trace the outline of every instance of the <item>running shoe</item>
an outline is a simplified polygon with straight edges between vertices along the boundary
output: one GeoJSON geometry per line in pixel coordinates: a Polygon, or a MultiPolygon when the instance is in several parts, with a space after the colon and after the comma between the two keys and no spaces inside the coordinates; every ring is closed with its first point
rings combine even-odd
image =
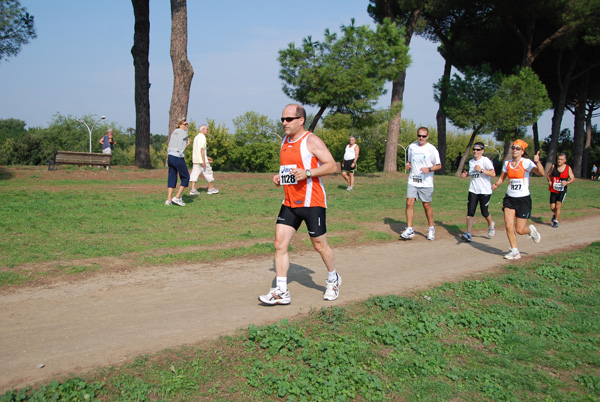
{"type": "Polygon", "coordinates": [[[490,238],[494,236],[495,234],[495,222],[492,222],[492,225],[488,227],[488,235],[490,238]]]}
{"type": "Polygon", "coordinates": [[[472,240],[472,235],[468,232],[466,233],[464,233],[461,237],[464,241],[471,242],[472,240]]]}
{"type": "Polygon", "coordinates": [[[554,220],[553,223],[552,227],[554,228],[558,228],[559,227],[558,222],[559,221],[554,220]]]}
{"type": "Polygon", "coordinates": [[[166,202],[165,200],[165,205],[172,205],[172,202],[167,200],[166,202]]]}
{"type": "Polygon", "coordinates": [[[435,240],[435,229],[433,228],[429,228],[427,238],[427,240],[431,240],[431,241],[435,240]]]}
{"type": "Polygon", "coordinates": [[[401,233],[401,237],[405,239],[410,239],[414,238],[415,235],[414,230],[413,228],[407,228],[401,233]]]}
{"type": "Polygon", "coordinates": [[[179,206],[183,206],[182,207],[186,205],[182,200],[181,198],[173,198],[171,203],[179,206]]]}
{"type": "Polygon", "coordinates": [[[541,239],[541,236],[537,230],[534,225],[529,225],[530,232],[530,236],[536,244],[540,243],[541,239]]]}
{"type": "Polygon", "coordinates": [[[215,188],[211,188],[213,189],[207,190],[207,194],[215,194],[219,193],[219,190],[215,188]]]}
{"type": "Polygon", "coordinates": [[[353,191],[353,187],[349,187],[348,186],[347,191],[351,191],[349,192],[353,191]]]}
{"type": "Polygon", "coordinates": [[[199,195],[200,193],[200,192],[194,189],[195,190],[192,190],[188,193],[191,195],[199,195]]]}
{"type": "Polygon", "coordinates": [[[339,296],[339,286],[341,285],[342,281],[341,277],[339,274],[335,274],[337,275],[337,280],[331,281],[327,280],[326,283],[326,290],[324,294],[324,300],[328,300],[331,301],[336,300],[339,296]]]}
{"type": "Polygon", "coordinates": [[[556,220],[555,217],[556,219],[556,215],[553,215],[551,220],[553,224],[556,220]]]}
{"type": "Polygon", "coordinates": [[[520,252],[517,250],[513,250],[511,249],[508,254],[505,255],[504,258],[510,260],[520,259],[521,257],[520,252]]]}
{"type": "Polygon", "coordinates": [[[286,305],[291,303],[291,297],[289,291],[284,292],[278,288],[271,288],[268,294],[259,296],[259,300],[264,303],[272,305],[279,304],[286,305]]]}

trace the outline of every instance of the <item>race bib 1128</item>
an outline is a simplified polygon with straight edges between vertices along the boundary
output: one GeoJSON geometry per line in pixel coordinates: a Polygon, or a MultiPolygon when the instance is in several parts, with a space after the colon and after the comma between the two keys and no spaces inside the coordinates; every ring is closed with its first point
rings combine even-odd
{"type": "Polygon", "coordinates": [[[279,173],[280,181],[280,185],[292,185],[297,184],[297,182],[296,178],[292,172],[293,169],[296,169],[297,165],[293,164],[294,165],[282,165],[281,164],[279,173]]]}

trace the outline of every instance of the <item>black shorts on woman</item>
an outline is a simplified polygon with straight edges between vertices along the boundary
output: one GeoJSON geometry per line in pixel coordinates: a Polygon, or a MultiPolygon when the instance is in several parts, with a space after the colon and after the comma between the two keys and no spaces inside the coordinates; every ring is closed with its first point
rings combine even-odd
{"type": "Polygon", "coordinates": [[[530,195],[522,197],[511,197],[506,195],[503,200],[503,210],[506,208],[516,210],[516,218],[527,219],[530,217],[532,207],[532,203],[530,195]]]}
{"type": "Polygon", "coordinates": [[[491,194],[477,194],[469,191],[468,196],[468,211],[467,216],[474,217],[477,208],[477,204],[479,203],[481,215],[486,218],[490,215],[488,208],[491,196],[491,194]]]}

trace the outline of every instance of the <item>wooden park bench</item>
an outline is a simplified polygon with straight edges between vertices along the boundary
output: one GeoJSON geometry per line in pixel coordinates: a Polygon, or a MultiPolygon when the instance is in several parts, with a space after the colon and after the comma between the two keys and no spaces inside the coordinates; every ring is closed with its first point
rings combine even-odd
{"type": "Polygon", "coordinates": [[[102,166],[109,166],[112,158],[112,154],[79,152],[59,151],[55,151],[54,158],[48,160],[49,167],[48,170],[55,171],[55,164],[81,165],[102,166]]]}

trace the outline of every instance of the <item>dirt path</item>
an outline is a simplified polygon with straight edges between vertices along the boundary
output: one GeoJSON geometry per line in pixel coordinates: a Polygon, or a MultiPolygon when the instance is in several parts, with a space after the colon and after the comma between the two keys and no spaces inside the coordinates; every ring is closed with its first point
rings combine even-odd
{"type": "MultiPolygon", "coordinates": [[[[336,248],[337,268],[343,278],[340,300],[333,302],[323,302],[325,270],[317,252],[291,253],[290,288],[293,303],[288,306],[262,306],[256,297],[266,292],[274,276],[272,258],[227,261],[216,264],[197,264],[185,266],[153,267],[126,273],[113,273],[94,276],[88,280],[0,292],[0,392],[64,374],[81,372],[92,368],[121,363],[137,355],[193,343],[231,333],[252,323],[261,325],[306,313],[311,309],[354,302],[379,294],[400,294],[493,271],[508,262],[501,257],[507,252],[508,244],[504,231],[500,230],[491,240],[477,232],[472,243],[464,243],[438,226],[436,242],[426,241],[421,227],[415,239],[382,245],[336,248]]],[[[543,241],[537,245],[523,236],[519,237],[520,250],[524,257],[584,246],[600,239],[600,216],[562,223],[558,230],[545,225],[537,225],[543,241]]]]}

